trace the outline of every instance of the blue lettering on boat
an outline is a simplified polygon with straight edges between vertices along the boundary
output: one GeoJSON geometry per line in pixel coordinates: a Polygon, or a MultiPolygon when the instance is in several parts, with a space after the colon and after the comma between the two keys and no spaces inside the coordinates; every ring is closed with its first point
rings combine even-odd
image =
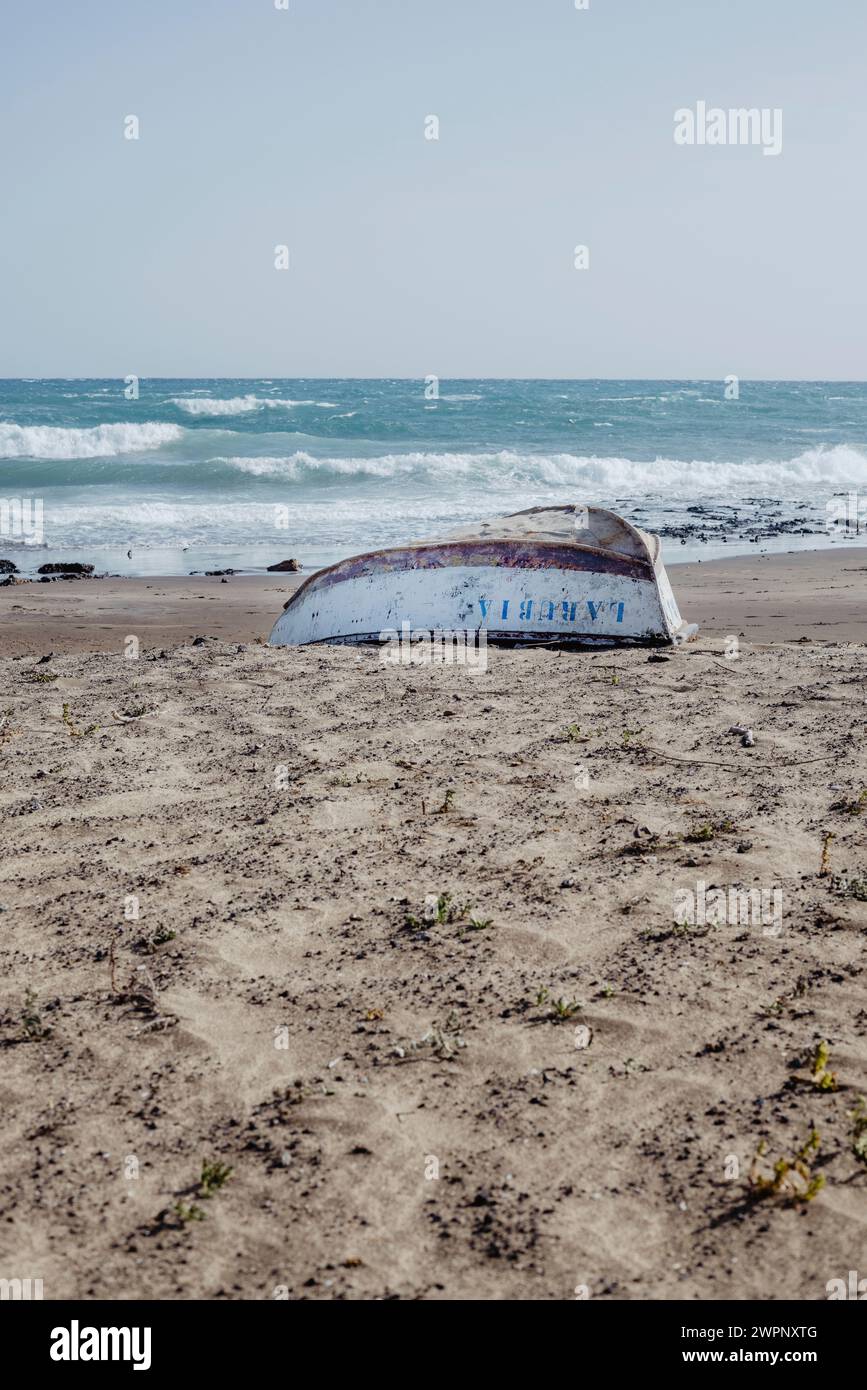
{"type": "MultiPolygon", "coordinates": [[[[520,599],[517,621],[528,622],[532,621],[569,624],[576,624],[579,602],[567,599],[559,601],[548,599],[520,599]]],[[[586,600],[579,601],[586,606],[592,624],[608,615],[611,622],[619,624],[624,623],[626,603],[622,600],[586,600]]],[[[478,601],[482,622],[487,622],[492,609],[496,604],[501,603],[500,620],[505,622],[509,619],[510,599],[499,600],[481,597],[478,601]]]]}

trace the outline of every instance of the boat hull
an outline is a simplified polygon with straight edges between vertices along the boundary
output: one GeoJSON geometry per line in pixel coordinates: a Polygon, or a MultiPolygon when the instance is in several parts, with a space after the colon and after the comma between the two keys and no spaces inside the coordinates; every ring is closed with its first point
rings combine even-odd
{"type": "Polygon", "coordinates": [[[488,641],[585,645],[672,644],[693,634],[681,617],[662,562],[586,552],[574,546],[491,543],[473,546],[459,542],[446,545],[377,552],[349,560],[311,577],[289,600],[269,639],[272,645],[387,641],[398,632],[484,632],[488,641]]]}

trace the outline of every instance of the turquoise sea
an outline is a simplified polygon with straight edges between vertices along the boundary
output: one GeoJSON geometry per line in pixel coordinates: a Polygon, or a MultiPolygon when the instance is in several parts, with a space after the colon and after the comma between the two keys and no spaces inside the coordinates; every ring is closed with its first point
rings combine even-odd
{"type": "Polygon", "coordinates": [[[256,571],[276,560],[296,556],[306,568],[501,512],[546,503],[604,504],[663,536],[667,561],[755,551],[848,544],[856,531],[828,530],[826,508],[840,494],[867,497],[867,383],[739,382],[737,399],[728,399],[722,381],[410,380],[224,379],[142,379],[137,385],[119,380],[0,380],[0,557],[12,558],[24,574],[49,559],[77,558],[119,574],[180,573],[223,566],[256,571]],[[44,524],[38,543],[16,532],[9,501],[40,499],[44,524]]]}

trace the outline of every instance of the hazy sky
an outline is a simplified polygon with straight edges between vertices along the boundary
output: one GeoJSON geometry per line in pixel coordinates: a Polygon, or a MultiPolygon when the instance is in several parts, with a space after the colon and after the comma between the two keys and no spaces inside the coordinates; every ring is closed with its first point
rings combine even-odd
{"type": "Polygon", "coordinates": [[[269,0],[79,0],[75,3],[5,0],[0,21],[0,375],[143,375],[689,377],[867,377],[867,237],[867,3],[856,0],[596,0],[580,12],[572,0],[289,0],[285,11],[269,0]],[[783,153],[768,158],[758,146],[677,146],[673,112],[697,104],[783,110],[783,153]],[[590,269],[573,269],[575,244],[590,246],[590,269]],[[290,270],[273,269],[277,244],[290,247],[290,270]],[[123,138],[128,114],[140,120],[139,141],[123,138]],[[439,141],[424,139],[428,115],[439,117],[439,141]]]}

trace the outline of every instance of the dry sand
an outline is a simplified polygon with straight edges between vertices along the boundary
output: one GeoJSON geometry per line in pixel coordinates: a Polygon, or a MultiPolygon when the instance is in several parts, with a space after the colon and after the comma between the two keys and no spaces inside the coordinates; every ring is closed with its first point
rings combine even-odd
{"type": "Polygon", "coordinates": [[[46,1298],[375,1298],[572,1299],[583,1285],[593,1298],[824,1299],[826,1281],[864,1267],[866,1166],[853,1153],[855,1099],[867,1091],[864,879],[867,875],[865,552],[673,568],[683,614],[704,625],[701,640],[659,662],[643,651],[585,654],[490,651],[488,671],[385,667],[371,649],[268,649],[249,640],[267,631],[292,581],[94,581],[0,589],[0,751],[2,755],[0,1277],[43,1278],[46,1298]],[[781,934],[754,922],[678,928],[673,894],[701,883],[783,891],[781,934]],[[749,1197],[749,1162],[763,1139],[769,1164],[796,1154],[815,1128],[820,1146],[809,1171],[826,1182],[810,1203],[749,1197]],[[416,923],[427,895],[444,893],[462,910],[453,920],[416,923]],[[815,1085],[809,1061],[826,1039],[837,1089],[815,1085]],[[209,1196],[201,1191],[202,1160],[231,1166],[229,1181],[209,1196]],[[727,634],[745,634],[737,660],[723,658],[727,634]],[[122,638],[141,637],[141,659],[123,659],[122,638]],[[755,729],[752,749],[727,731],[738,722],[755,729]]]}

